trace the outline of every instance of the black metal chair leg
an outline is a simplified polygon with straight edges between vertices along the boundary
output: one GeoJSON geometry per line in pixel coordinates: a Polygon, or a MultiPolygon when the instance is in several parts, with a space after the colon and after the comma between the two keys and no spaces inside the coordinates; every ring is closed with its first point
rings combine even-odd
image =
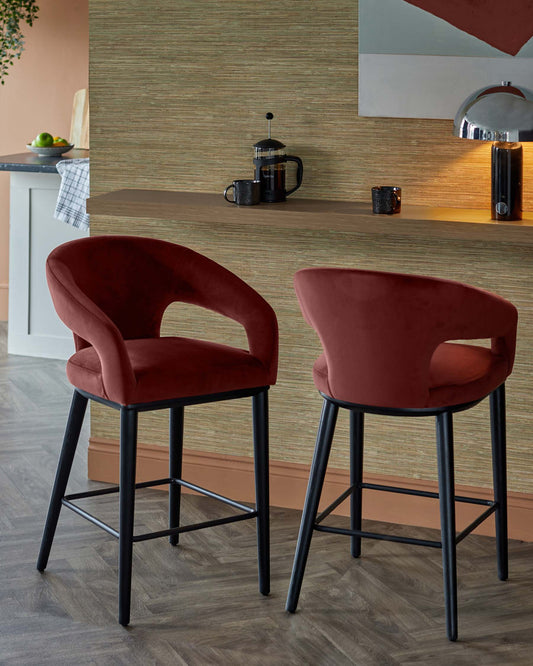
{"type": "Polygon", "coordinates": [[[492,441],[492,457],[494,498],[496,505],[495,518],[497,553],[497,567],[499,580],[506,580],[508,576],[508,536],[507,513],[507,485],[506,462],[506,418],[505,395],[505,384],[501,384],[490,396],[491,431],[492,441]]]}
{"type": "MultiPolygon", "coordinates": [[[[170,409],[169,424],[169,476],[173,479],[181,479],[182,475],[183,440],[184,420],[184,406],[179,406],[170,409]]],[[[171,483],[169,490],[169,528],[179,527],[180,521],[181,485],[176,483],[171,483]]],[[[179,534],[169,535],[169,543],[175,547],[179,542],[179,534]]]]}
{"type": "Polygon", "coordinates": [[[318,508],[335,428],[338,411],[338,406],[325,398],[322,412],[310,474],[295,556],[286,605],[286,610],[292,613],[296,611],[309,550],[315,520],[318,508]]]}
{"type": "Polygon", "coordinates": [[[259,589],[262,595],[270,594],[270,544],[269,521],[269,445],[268,422],[268,394],[266,390],[252,397],[254,450],[257,527],[258,565],[259,573],[259,589]]]}
{"type": "Polygon", "coordinates": [[[457,585],[456,562],[456,548],[454,482],[453,424],[452,412],[445,412],[436,416],[437,434],[437,448],[439,491],[441,526],[442,555],[447,636],[450,641],[455,641],[457,637],[457,585]]]}
{"type": "Polygon", "coordinates": [[[37,562],[37,569],[42,572],[46,568],[64,496],[85,414],[88,400],[75,390],[73,395],[57,469],[39,554],[37,562]]]}
{"type": "Polygon", "coordinates": [[[120,475],[119,512],[119,623],[124,626],[129,625],[130,615],[133,535],[134,519],[135,483],[137,436],[137,421],[138,415],[136,410],[122,407],[120,418],[120,475]]]}
{"type": "MultiPolygon", "coordinates": [[[[364,413],[361,411],[350,410],[350,484],[353,488],[350,498],[350,511],[351,521],[350,525],[352,530],[361,530],[362,522],[362,489],[361,485],[363,478],[363,457],[364,435],[364,413]]],[[[355,536],[351,536],[351,553],[354,558],[358,558],[361,553],[361,537],[355,536]]]]}

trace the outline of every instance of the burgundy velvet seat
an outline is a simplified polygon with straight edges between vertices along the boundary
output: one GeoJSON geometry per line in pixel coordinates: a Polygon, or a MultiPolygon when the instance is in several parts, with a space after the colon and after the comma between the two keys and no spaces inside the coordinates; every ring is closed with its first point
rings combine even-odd
{"type": "MultiPolygon", "coordinates": [[[[40,571],[45,570],[62,503],[102,527],[101,522],[75,505],[71,500],[105,493],[109,490],[64,495],[88,399],[105,404],[121,412],[120,473],[120,497],[120,531],[104,525],[104,529],[119,538],[119,623],[127,625],[130,617],[132,542],[167,535],[172,545],[177,545],[180,532],[191,530],[191,526],[179,526],[180,486],[186,486],[213,497],[211,492],[181,480],[184,406],[245,397],[252,397],[256,486],[256,510],[226,498],[222,500],[244,513],[215,520],[216,524],[257,517],[259,576],[260,592],[269,593],[268,460],[268,387],[276,382],[278,338],[276,315],[264,299],[238,277],[210,259],[182,246],[154,239],[122,236],[102,236],[73,241],[56,248],[47,260],[47,279],[57,313],[74,334],[76,352],[67,362],[67,375],[75,389],[37,566],[40,571]],[[169,484],[169,530],[133,536],[137,423],[138,412],[164,408],[170,409],[169,477],[142,486],[169,484]],[[219,313],[240,323],[245,329],[249,349],[241,349],[211,341],[159,335],[162,318],[167,306],[176,301],[192,304],[219,313]]],[[[213,524],[209,521],[192,527],[196,529],[213,524]]]]}
{"type": "MultiPolygon", "coordinates": [[[[258,358],[246,351],[211,342],[177,337],[125,340],[124,345],[135,380],[135,385],[129,396],[129,403],[133,404],[173,399],[177,395],[183,397],[208,394],[267,385],[271,383],[268,371],[258,358]]],[[[67,375],[70,382],[78,388],[103,398],[110,399],[102,379],[102,365],[94,346],[80,350],[70,358],[67,364],[67,375]]]]}
{"type": "Polygon", "coordinates": [[[324,399],[324,403],[287,602],[287,611],[296,610],[313,529],[351,535],[352,556],[360,556],[361,537],[387,539],[442,548],[448,638],[455,640],[457,635],[456,566],[456,544],[489,515],[495,514],[499,578],[507,579],[507,506],[506,502],[505,381],[513,368],[518,311],[511,303],[493,294],[461,283],[427,277],[351,269],[315,268],[299,271],[295,277],[295,288],[304,317],[319,335],[324,350],[315,363],[313,373],[314,382],[324,399]],[[362,482],[364,412],[398,416],[436,416],[439,492],[428,495],[440,498],[441,520],[441,542],[430,542],[418,539],[391,537],[361,530],[362,490],[366,488],[395,492],[418,493],[362,482]],[[479,519],[456,536],[454,501],[466,501],[454,496],[453,437],[452,414],[474,406],[490,394],[492,453],[494,479],[494,501],[468,500],[488,507],[479,519]],[[351,487],[317,518],[318,506],[339,407],[350,410],[351,487]],[[348,496],[351,502],[351,526],[349,530],[322,526],[322,520],[348,496]],[[480,346],[477,340],[491,339],[490,347],[480,346]],[[459,341],[476,340],[475,345],[459,341]]]}

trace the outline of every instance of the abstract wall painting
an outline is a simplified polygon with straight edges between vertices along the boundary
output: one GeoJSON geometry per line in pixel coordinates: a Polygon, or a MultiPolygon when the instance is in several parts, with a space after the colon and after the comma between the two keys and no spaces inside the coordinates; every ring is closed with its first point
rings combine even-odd
{"type": "Polygon", "coordinates": [[[366,116],[449,119],[454,117],[461,102],[477,89],[506,80],[533,90],[533,0],[359,0],[359,115],[366,116]]]}

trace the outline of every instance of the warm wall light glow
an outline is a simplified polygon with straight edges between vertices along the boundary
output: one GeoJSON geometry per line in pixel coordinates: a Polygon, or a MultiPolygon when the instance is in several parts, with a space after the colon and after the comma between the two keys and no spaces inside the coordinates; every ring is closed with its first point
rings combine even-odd
{"type": "MultiPolygon", "coordinates": [[[[472,202],[470,206],[474,208],[488,208],[490,204],[490,173],[488,166],[490,161],[491,143],[483,141],[475,142],[463,142],[458,140],[453,144],[457,146],[457,154],[440,168],[427,172],[424,181],[424,187],[430,186],[436,190],[441,183],[448,183],[447,187],[450,188],[449,183],[456,182],[468,187],[472,194],[472,202]]],[[[450,189],[447,207],[463,208],[465,203],[458,204],[452,190],[450,189]]]]}

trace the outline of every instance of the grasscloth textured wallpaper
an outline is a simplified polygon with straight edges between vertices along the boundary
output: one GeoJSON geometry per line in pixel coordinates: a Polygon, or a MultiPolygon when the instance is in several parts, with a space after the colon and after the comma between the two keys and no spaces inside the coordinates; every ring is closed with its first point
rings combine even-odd
{"type": "MultiPolygon", "coordinates": [[[[405,199],[412,203],[461,206],[486,206],[490,199],[490,144],[453,138],[451,121],[362,118],[357,117],[358,45],[357,0],[280,0],[272,3],[247,0],[114,0],[90,0],[90,70],[92,189],[94,194],[122,187],[139,187],[217,192],[236,178],[252,175],[252,145],[266,135],[265,111],[274,112],[273,136],[285,142],[288,151],[303,158],[305,168],[304,183],[297,196],[316,198],[368,200],[371,185],[390,183],[402,186],[405,199]]],[[[533,161],[533,153],[526,151],[526,163],[533,161]]],[[[533,208],[533,194],[528,194],[527,203],[533,208]]]]}
{"type": "MultiPolygon", "coordinates": [[[[357,3],[352,0],[290,0],[268,4],[238,0],[161,0],[157,2],[91,0],[90,92],[91,96],[91,185],[93,195],[124,187],[219,192],[235,178],[252,176],[252,144],[265,136],[264,112],[275,113],[273,136],[286,142],[288,152],[302,157],[305,167],[304,184],[297,195],[310,198],[368,200],[372,184],[399,184],[409,203],[479,207],[488,206],[490,194],[490,145],[452,138],[452,121],[368,119],[357,117],[357,3]]],[[[206,219],[202,225],[188,220],[129,219],[96,215],[91,219],[92,233],[128,233],[160,237],[186,244],[226,265],[258,289],[272,303],[280,320],[281,348],[279,385],[271,391],[272,459],[310,463],[321,403],[311,380],[311,365],[319,350],[318,340],[301,318],[292,288],[292,273],[309,265],[357,266],[431,274],[463,280],[497,292],[518,304],[521,317],[517,371],[508,385],[510,489],[533,493],[531,431],[533,415],[530,384],[533,342],[533,279],[531,249],[510,244],[418,239],[389,235],[331,232],[325,218],[323,232],[242,227],[206,219]]],[[[435,478],[434,425],[432,419],[388,420],[376,416],[368,419],[368,471],[411,477],[435,478]]],[[[251,455],[249,404],[194,407],[186,415],[186,447],[242,455],[251,455]]],[[[457,416],[457,482],[490,486],[488,406],[457,416]]],[[[164,333],[204,334],[204,318],[178,305],[167,312],[164,333]]],[[[140,441],[165,445],[167,429],[166,416],[141,414],[140,441]]],[[[92,435],[115,439],[119,433],[116,414],[95,405],[92,412],[92,435]]],[[[209,318],[212,337],[244,346],[242,331],[214,316],[209,318]]],[[[331,463],[337,467],[347,467],[347,419],[342,418],[331,463]]],[[[529,194],[524,202],[531,210],[533,201],[529,194]]]]}

